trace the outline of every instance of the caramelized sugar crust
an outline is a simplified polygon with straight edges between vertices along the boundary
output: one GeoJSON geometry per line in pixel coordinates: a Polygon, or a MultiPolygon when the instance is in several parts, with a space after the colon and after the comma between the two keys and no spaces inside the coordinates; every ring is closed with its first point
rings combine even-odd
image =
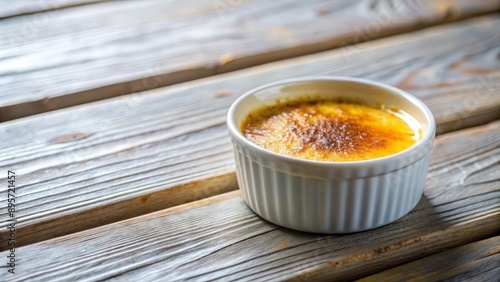
{"type": "Polygon", "coordinates": [[[357,161],[378,158],[394,154],[408,148],[420,140],[419,130],[411,127],[405,120],[412,119],[405,113],[395,109],[375,108],[357,103],[337,101],[301,101],[264,108],[252,112],[242,123],[241,130],[245,137],[254,143],[273,152],[298,158],[320,161],[357,161]]]}

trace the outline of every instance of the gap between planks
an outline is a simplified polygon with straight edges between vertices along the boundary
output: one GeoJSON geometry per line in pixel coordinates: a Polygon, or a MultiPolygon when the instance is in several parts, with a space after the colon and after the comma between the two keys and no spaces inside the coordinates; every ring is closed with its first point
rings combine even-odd
{"type": "Polygon", "coordinates": [[[395,268],[358,280],[360,282],[383,281],[486,281],[494,281],[500,277],[500,236],[490,238],[454,248],[395,268]]]}

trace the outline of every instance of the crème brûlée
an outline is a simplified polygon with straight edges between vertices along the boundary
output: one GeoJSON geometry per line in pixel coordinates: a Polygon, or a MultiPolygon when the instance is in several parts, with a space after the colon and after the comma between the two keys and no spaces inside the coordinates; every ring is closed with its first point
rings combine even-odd
{"type": "Polygon", "coordinates": [[[420,140],[422,135],[419,123],[408,114],[395,108],[377,107],[368,106],[362,103],[354,102],[321,100],[313,101],[306,100],[279,104],[275,106],[265,107],[251,112],[243,121],[240,128],[244,136],[252,142],[268,150],[285,155],[298,158],[319,161],[330,161],[339,162],[368,160],[388,156],[407,149],[420,140]]]}

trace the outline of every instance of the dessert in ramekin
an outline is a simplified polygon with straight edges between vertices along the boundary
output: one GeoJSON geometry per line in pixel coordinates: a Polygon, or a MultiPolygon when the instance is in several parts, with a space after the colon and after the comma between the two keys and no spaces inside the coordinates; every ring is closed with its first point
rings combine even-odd
{"type": "MultiPolygon", "coordinates": [[[[343,77],[307,77],[281,81],[262,86],[248,92],[235,101],[228,112],[227,125],[234,148],[238,183],[244,199],[251,209],[263,218],[276,224],[297,230],[320,233],[344,233],[362,231],[385,225],[407,214],[420,200],[427,171],[430,151],[435,137],[435,122],[431,112],[424,104],[413,96],[399,89],[380,83],[363,79],[343,77]],[[396,109],[408,115],[419,128],[419,137],[411,146],[385,156],[358,160],[349,158],[349,151],[344,154],[346,158],[327,160],[317,160],[304,158],[267,149],[245,137],[243,128],[250,115],[263,108],[270,108],[296,101],[355,101],[364,105],[376,108],[396,109]]],[[[337,131],[320,137],[328,139],[344,127],[336,121],[337,131]]],[[[264,142],[281,142],[279,137],[264,142]]],[[[355,127],[357,132],[362,132],[363,126],[355,127]]],[[[326,146],[320,149],[328,150],[334,147],[326,146]]],[[[361,138],[357,145],[363,145],[361,138]]],[[[307,128],[307,122],[303,127],[307,128]]]]}

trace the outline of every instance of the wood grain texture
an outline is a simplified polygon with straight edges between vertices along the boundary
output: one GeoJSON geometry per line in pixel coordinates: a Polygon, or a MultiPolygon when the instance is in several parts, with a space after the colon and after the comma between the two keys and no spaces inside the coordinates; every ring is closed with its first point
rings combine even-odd
{"type": "Polygon", "coordinates": [[[360,282],[379,281],[423,281],[427,282],[436,281],[496,281],[500,276],[500,236],[495,237],[472,243],[421,259],[359,280],[360,282]]]}
{"type": "MultiPolygon", "coordinates": [[[[23,15],[38,13],[44,13],[55,10],[65,8],[72,7],[99,2],[106,1],[104,0],[47,0],[43,1],[37,0],[9,1],[11,0],[0,0],[0,19],[23,15]]],[[[47,15],[37,15],[30,18],[39,20],[47,15]]]]}
{"type": "MultiPolygon", "coordinates": [[[[487,125],[446,134],[437,138],[431,159],[429,174],[422,199],[412,212],[394,223],[369,231],[345,235],[321,235],[304,233],[281,228],[258,217],[244,203],[238,191],[205,200],[201,204],[191,203],[186,206],[158,212],[19,248],[16,253],[23,260],[13,281],[35,280],[66,281],[70,280],[145,281],[211,280],[232,281],[272,281],[276,280],[337,281],[357,279],[452,248],[500,234],[500,137],[500,121],[487,125]]],[[[481,268],[486,261],[476,261],[475,269],[481,268]]]]}
{"type": "MultiPolygon", "coordinates": [[[[94,227],[235,189],[234,164],[230,142],[225,127],[226,113],[231,103],[243,92],[264,83],[295,76],[324,74],[347,75],[369,78],[407,88],[426,102],[435,115],[441,132],[488,121],[498,117],[500,105],[500,62],[497,58],[500,22],[499,17],[488,17],[480,19],[367,43],[348,50],[337,50],[262,66],[156,90],[141,94],[131,95],[0,124],[0,171],[13,170],[18,174],[18,244],[23,245],[94,227]],[[457,65],[467,70],[457,70],[457,65]],[[469,107],[469,102],[478,103],[469,107]]],[[[3,208],[0,212],[0,235],[6,235],[5,223],[6,212],[3,208]]]]}
{"type": "Polygon", "coordinates": [[[278,60],[360,42],[441,23],[465,18],[499,10],[500,2],[496,0],[389,1],[348,0],[338,1],[316,0],[312,1],[214,0],[158,1],[118,1],[106,2],[3,20],[0,26],[0,121],[7,120],[125,94],[137,92],[278,60]]]}

